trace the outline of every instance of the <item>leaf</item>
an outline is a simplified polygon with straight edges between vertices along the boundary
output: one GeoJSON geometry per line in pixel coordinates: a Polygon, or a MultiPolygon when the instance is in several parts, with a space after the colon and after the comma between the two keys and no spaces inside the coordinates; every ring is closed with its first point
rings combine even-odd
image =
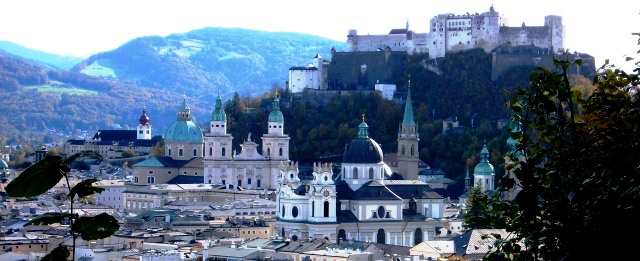
{"type": "Polygon", "coordinates": [[[93,158],[98,159],[96,158],[101,158],[101,156],[95,152],[90,150],[85,150],[87,151],[82,151],[69,156],[62,162],[63,165],[67,165],[71,163],[80,158],[93,158]]]}
{"type": "Polygon", "coordinates": [[[70,255],[70,251],[68,250],[66,246],[61,245],[55,248],[41,259],[41,261],[53,261],[66,260],[68,259],[70,255]]]}
{"type": "Polygon", "coordinates": [[[43,194],[49,190],[59,182],[63,176],[60,162],[63,159],[59,156],[52,156],[50,155],[39,161],[27,168],[17,177],[10,182],[6,187],[6,192],[10,197],[19,198],[29,198],[43,194]]]}
{"type": "Polygon", "coordinates": [[[74,214],[64,213],[49,212],[41,215],[26,223],[24,226],[35,225],[48,225],[57,223],[61,223],[65,218],[72,218],[74,214]]]}
{"type": "Polygon", "coordinates": [[[93,183],[97,182],[97,178],[93,178],[91,179],[87,179],[80,182],[75,185],[71,190],[69,194],[69,196],[72,200],[76,194],[79,198],[80,198],[104,191],[104,188],[101,188],[92,186],[93,183]]]}
{"type": "Polygon", "coordinates": [[[116,232],[119,228],[119,224],[117,220],[112,216],[106,213],[102,213],[98,215],[93,217],[80,217],[74,222],[73,227],[75,232],[80,234],[83,240],[95,240],[109,237],[116,232]]]}

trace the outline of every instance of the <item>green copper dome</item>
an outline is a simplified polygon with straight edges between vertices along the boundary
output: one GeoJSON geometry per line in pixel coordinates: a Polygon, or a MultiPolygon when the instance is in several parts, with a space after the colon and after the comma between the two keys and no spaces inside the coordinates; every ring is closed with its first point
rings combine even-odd
{"type": "Polygon", "coordinates": [[[268,122],[276,122],[283,123],[284,121],[284,117],[282,113],[279,109],[280,105],[279,104],[279,99],[276,97],[275,97],[272,104],[272,110],[269,115],[268,118],[268,122]]]}
{"type": "Polygon", "coordinates": [[[211,115],[211,121],[220,121],[225,122],[227,121],[227,117],[223,107],[222,106],[222,102],[220,96],[218,95],[216,102],[215,108],[211,115]]]}
{"type": "Polygon", "coordinates": [[[190,109],[186,102],[186,97],[184,97],[177,116],[177,120],[170,125],[165,133],[165,142],[203,142],[203,135],[202,131],[197,124],[192,121],[190,109]]]}
{"type": "Polygon", "coordinates": [[[485,144],[481,152],[481,162],[477,164],[474,170],[474,175],[495,175],[494,168],[491,163],[490,165],[488,158],[489,156],[489,152],[485,144]]]}
{"type": "Polygon", "coordinates": [[[201,130],[194,122],[190,121],[174,121],[168,128],[165,134],[165,142],[203,142],[203,134],[201,130]]]}
{"type": "Polygon", "coordinates": [[[364,115],[363,120],[359,125],[358,136],[345,146],[345,150],[343,154],[343,163],[356,163],[375,164],[379,163],[383,161],[383,154],[382,150],[379,145],[376,141],[368,137],[368,125],[364,121],[364,115]]]}

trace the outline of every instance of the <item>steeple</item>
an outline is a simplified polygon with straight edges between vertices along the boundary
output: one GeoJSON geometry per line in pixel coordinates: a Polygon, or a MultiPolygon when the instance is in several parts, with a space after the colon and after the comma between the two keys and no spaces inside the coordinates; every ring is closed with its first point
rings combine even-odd
{"type": "Polygon", "coordinates": [[[225,135],[226,133],[226,129],[227,117],[223,107],[219,92],[216,101],[215,108],[211,114],[210,131],[210,133],[218,135],[225,135]]]}
{"type": "Polygon", "coordinates": [[[413,112],[411,95],[410,86],[410,80],[408,80],[407,97],[405,105],[404,115],[402,125],[410,126],[414,126],[416,125],[414,119],[413,112]]]}
{"type": "Polygon", "coordinates": [[[146,108],[143,107],[143,111],[142,114],[139,119],[139,123],[137,127],[137,139],[150,140],[151,138],[151,125],[149,122],[149,118],[146,114],[146,108]]]}
{"type": "Polygon", "coordinates": [[[398,150],[397,154],[398,164],[397,172],[406,179],[411,180],[418,180],[419,151],[418,149],[419,141],[419,135],[417,129],[417,125],[414,120],[412,103],[410,85],[410,81],[409,79],[407,89],[407,95],[402,123],[400,125],[398,135],[398,150]]]}

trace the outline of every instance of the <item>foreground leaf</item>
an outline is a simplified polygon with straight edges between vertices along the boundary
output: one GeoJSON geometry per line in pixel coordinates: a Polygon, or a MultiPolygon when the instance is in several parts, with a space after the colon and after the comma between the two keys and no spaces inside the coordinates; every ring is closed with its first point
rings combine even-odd
{"type": "Polygon", "coordinates": [[[70,253],[66,246],[60,245],[54,249],[42,258],[41,261],[53,261],[68,260],[70,253]]]}
{"type": "Polygon", "coordinates": [[[58,156],[47,156],[24,170],[21,174],[10,182],[6,187],[6,192],[10,197],[19,198],[28,198],[41,195],[48,191],[60,181],[63,176],[61,166],[62,157],[58,156]]]}
{"type": "Polygon", "coordinates": [[[48,225],[57,223],[61,223],[65,218],[72,218],[74,214],[65,213],[61,213],[49,212],[44,214],[43,214],[26,223],[24,226],[35,225],[48,225]]]}
{"type": "Polygon", "coordinates": [[[110,215],[106,213],[102,213],[98,215],[93,217],[81,217],[76,220],[73,225],[73,228],[75,232],[80,234],[83,240],[95,240],[99,239],[106,238],[112,235],[119,229],[119,225],[117,219],[110,215]]]}
{"type": "Polygon", "coordinates": [[[95,177],[91,179],[87,179],[80,182],[75,185],[70,191],[69,198],[73,199],[76,194],[79,198],[80,198],[104,191],[104,188],[101,188],[92,186],[92,184],[98,181],[95,177]]]}

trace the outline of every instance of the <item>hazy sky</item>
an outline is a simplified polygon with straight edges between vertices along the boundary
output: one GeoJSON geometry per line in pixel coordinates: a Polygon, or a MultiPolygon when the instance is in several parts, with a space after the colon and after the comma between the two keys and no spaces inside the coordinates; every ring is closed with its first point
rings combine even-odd
{"type": "Polygon", "coordinates": [[[107,0],[10,0],[0,2],[0,40],[10,41],[27,47],[51,53],[84,57],[100,52],[114,49],[137,37],[152,35],[164,36],[174,33],[181,33],[205,27],[235,27],[269,31],[306,33],[345,42],[348,29],[357,29],[359,34],[384,34],[394,28],[403,28],[408,19],[412,30],[421,33],[429,31],[429,20],[435,15],[447,13],[459,14],[487,12],[492,4],[495,10],[507,18],[510,26],[519,26],[523,23],[533,26],[543,26],[545,15],[561,15],[565,26],[565,48],[595,56],[597,68],[608,58],[620,67],[627,67],[622,62],[624,55],[640,58],[636,53],[640,48],[637,44],[638,37],[630,34],[640,32],[640,1],[634,0],[584,1],[542,0],[521,1],[511,0],[447,0],[385,1],[327,0],[321,1],[269,0],[107,0]]]}

